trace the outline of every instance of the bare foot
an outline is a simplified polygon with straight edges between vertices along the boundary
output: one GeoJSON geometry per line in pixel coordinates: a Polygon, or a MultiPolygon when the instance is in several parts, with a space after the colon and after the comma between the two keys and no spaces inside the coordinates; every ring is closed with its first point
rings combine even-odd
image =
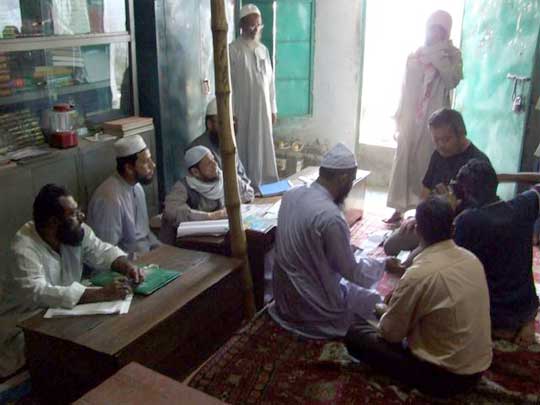
{"type": "Polygon", "coordinates": [[[401,222],[402,218],[403,218],[401,212],[395,210],[393,214],[388,218],[382,221],[388,224],[396,224],[400,222],[401,222]]]}
{"type": "Polygon", "coordinates": [[[497,340],[505,340],[511,342],[513,342],[515,337],[516,337],[516,332],[511,330],[508,330],[499,329],[495,330],[492,330],[492,339],[497,340]]]}
{"type": "Polygon", "coordinates": [[[492,335],[493,339],[497,339],[506,340],[511,342],[521,347],[526,348],[531,345],[535,343],[535,322],[536,321],[532,320],[522,326],[518,331],[506,330],[493,330],[492,335]]]}
{"type": "Polygon", "coordinates": [[[518,345],[525,348],[535,343],[535,320],[533,319],[527,323],[523,326],[521,328],[514,337],[513,342],[518,345]]]}

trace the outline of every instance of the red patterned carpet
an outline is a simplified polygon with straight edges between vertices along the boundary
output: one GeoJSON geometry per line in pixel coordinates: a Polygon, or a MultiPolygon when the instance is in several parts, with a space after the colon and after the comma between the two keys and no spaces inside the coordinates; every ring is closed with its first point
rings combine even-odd
{"type": "MultiPolygon", "coordinates": [[[[351,361],[341,341],[319,341],[300,338],[282,329],[270,319],[267,313],[262,314],[238,333],[192,378],[189,385],[232,404],[383,404],[406,403],[423,404],[434,403],[434,399],[400,385],[384,376],[375,373],[365,365],[351,361]]],[[[499,341],[494,343],[494,362],[474,392],[446,401],[436,401],[442,403],[498,403],[503,404],[516,403],[540,403],[540,345],[531,346],[528,350],[520,350],[514,345],[507,342],[499,341]]],[[[352,227],[353,243],[358,244],[373,231],[384,229],[379,217],[369,217],[352,227]]],[[[535,280],[540,285],[540,252],[535,249],[535,280]]],[[[394,280],[383,280],[380,290],[389,289],[394,280]]],[[[540,329],[537,321],[537,334],[540,329]]]]}

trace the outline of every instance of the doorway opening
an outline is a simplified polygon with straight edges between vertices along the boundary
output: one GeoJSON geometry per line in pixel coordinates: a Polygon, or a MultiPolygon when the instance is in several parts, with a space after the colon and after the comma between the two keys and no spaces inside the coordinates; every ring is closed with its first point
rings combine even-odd
{"type": "Polygon", "coordinates": [[[433,12],[440,9],[447,11],[452,16],[453,22],[451,38],[455,46],[459,48],[464,0],[409,0],[405,2],[396,0],[366,0],[366,8],[361,105],[359,132],[359,142],[363,144],[377,145],[396,148],[396,142],[394,138],[395,122],[393,118],[398,106],[407,56],[418,49],[424,42],[426,21],[433,12]]]}

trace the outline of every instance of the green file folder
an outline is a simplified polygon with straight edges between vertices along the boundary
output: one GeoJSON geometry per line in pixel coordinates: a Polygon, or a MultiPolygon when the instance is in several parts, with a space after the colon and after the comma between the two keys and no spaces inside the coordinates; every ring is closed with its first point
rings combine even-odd
{"type": "MultiPolygon", "coordinates": [[[[162,269],[162,268],[151,266],[145,267],[145,280],[140,284],[135,286],[134,293],[142,295],[149,295],[156,291],[180,276],[180,272],[162,269]]],[[[112,282],[119,277],[124,277],[119,273],[110,271],[106,271],[98,274],[91,278],[92,285],[100,286],[104,286],[112,282]]]]}

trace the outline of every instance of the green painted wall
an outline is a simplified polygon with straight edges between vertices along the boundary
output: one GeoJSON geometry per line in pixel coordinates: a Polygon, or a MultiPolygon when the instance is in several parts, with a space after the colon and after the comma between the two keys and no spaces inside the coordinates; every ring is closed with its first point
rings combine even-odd
{"type": "MultiPolygon", "coordinates": [[[[466,123],[470,139],[488,155],[497,171],[517,171],[520,166],[524,132],[527,119],[527,112],[517,114],[512,111],[512,98],[513,82],[505,77],[508,73],[532,77],[540,27],[540,0],[466,0],[463,19],[461,48],[464,58],[464,79],[458,87],[456,97],[456,108],[462,112],[466,123]]],[[[499,189],[501,197],[510,198],[515,187],[506,186],[499,189]]],[[[529,102],[530,84],[525,87],[525,101],[529,102]]]]}
{"type": "Polygon", "coordinates": [[[286,0],[277,2],[276,57],[276,88],[279,117],[288,117],[303,116],[311,114],[311,86],[312,78],[314,5],[313,0],[286,0]]]}
{"type": "Polygon", "coordinates": [[[256,0],[251,2],[260,8],[263,18],[264,28],[261,40],[266,45],[273,57],[275,72],[278,112],[279,118],[305,116],[311,114],[312,108],[313,45],[315,7],[313,0],[256,0]]]}

